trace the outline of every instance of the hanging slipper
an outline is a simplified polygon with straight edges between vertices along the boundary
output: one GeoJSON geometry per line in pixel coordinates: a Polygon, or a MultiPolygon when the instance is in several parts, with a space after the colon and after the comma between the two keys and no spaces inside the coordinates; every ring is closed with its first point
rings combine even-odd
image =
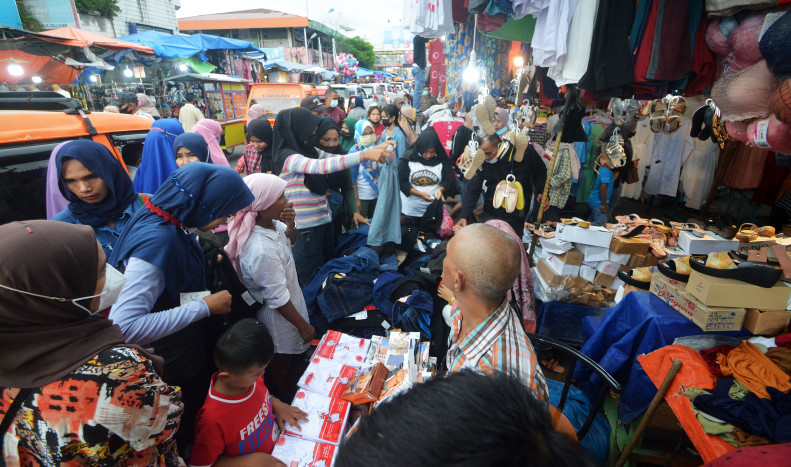
{"type": "MultiPolygon", "coordinates": [[[[694,138],[698,138],[705,126],[705,118],[706,110],[711,108],[709,105],[703,105],[694,112],[692,119],[692,126],[690,130],[690,136],[694,138]]],[[[705,140],[705,138],[701,138],[701,140],[705,140]]]]}
{"type": "Polygon", "coordinates": [[[502,180],[497,184],[493,198],[493,208],[498,209],[504,207],[504,203],[508,194],[508,181],[502,180]]]}
{"type": "Polygon", "coordinates": [[[483,104],[487,111],[489,117],[488,120],[491,121],[493,120],[497,106],[496,100],[491,95],[487,95],[484,99],[483,104]]]}
{"type": "Polygon", "coordinates": [[[513,184],[517,192],[517,200],[516,209],[520,211],[524,209],[525,205],[525,200],[523,187],[520,182],[516,181],[513,184]]]}
{"type": "Polygon", "coordinates": [[[727,269],[720,269],[708,266],[711,256],[705,261],[694,257],[690,259],[690,265],[692,269],[703,274],[715,277],[734,279],[764,288],[770,288],[774,286],[784,273],[782,269],[758,263],[745,262],[741,262],[733,268],[727,269]]]}
{"type": "Polygon", "coordinates": [[[506,183],[505,194],[503,201],[503,206],[508,213],[513,213],[516,209],[518,202],[518,192],[516,188],[513,183],[515,179],[513,175],[509,174],[506,179],[506,183]]]}
{"type": "Polygon", "coordinates": [[[662,100],[656,99],[658,100],[653,101],[651,109],[650,126],[652,132],[657,133],[661,133],[665,127],[667,106],[662,100]]]}
{"type": "Polygon", "coordinates": [[[682,118],[687,109],[686,99],[681,96],[670,96],[667,103],[668,107],[667,109],[666,124],[663,130],[664,134],[671,134],[676,132],[680,127],[682,120],[682,118]]]}
{"type": "Polygon", "coordinates": [[[469,164],[467,170],[462,169],[465,179],[470,180],[472,179],[485,161],[485,155],[482,149],[477,149],[473,157],[469,160],[469,164]]]}
{"type": "Polygon", "coordinates": [[[759,237],[758,228],[755,224],[746,223],[741,225],[737,233],[735,234],[734,239],[738,240],[741,242],[751,242],[755,240],[759,237]]]}
{"type": "Polygon", "coordinates": [[[521,162],[523,161],[525,152],[530,142],[529,136],[526,133],[520,132],[515,135],[514,141],[515,147],[514,161],[521,162]]]}
{"type": "Polygon", "coordinates": [[[492,119],[489,115],[487,108],[482,104],[476,104],[472,109],[473,124],[478,126],[488,135],[493,135],[496,131],[492,123],[492,119]]]}

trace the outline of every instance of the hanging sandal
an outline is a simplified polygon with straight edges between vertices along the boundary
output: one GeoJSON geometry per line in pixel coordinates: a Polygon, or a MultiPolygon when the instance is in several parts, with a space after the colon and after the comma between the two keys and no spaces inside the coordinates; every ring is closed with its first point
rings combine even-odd
{"type": "Polygon", "coordinates": [[[523,162],[525,152],[530,143],[530,139],[528,135],[524,132],[520,132],[515,135],[514,139],[514,143],[516,150],[514,156],[514,160],[517,162],[523,162]]]}
{"type": "MultiPolygon", "coordinates": [[[[507,213],[513,213],[517,209],[518,199],[518,190],[516,186],[514,186],[515,177],[510,173],[506,178],[505,196],[502,202],[505,209],[507,213]]],[[[499,183],[498,186],[499,189],[499,183]]]]}
{"type": "Polygon", "coordinates": [[[754,224],[749,223],[745,223],[740,226],[738,231],[733,238],[742,242],[751,242],[755,240],[759,237],[758,231],[758,227],[754,224]]]}
{"type": "Polygon", "coordinates": [[[505,180],[501,180],[496,187],[493,198],[493,207],[496,209],[502,208],[508,194],[508,182],[505,180]]]}
{"type": "Polygon", "coordinates": [[[667,105],[666,124],[663,130],[663,133],[668,135],[676,132],[680,127],[682,120],[682,118],[687,109],[686,100],[680,96],[667,96],[667,105]]]}
{"type": "Polygon", "coordinates": [[[661,133],[665,127],[667,106],[663,101],[664,100],[657,100],[653,101],[651,109],[650,126],[652,132],[657,133],[661,133]]]}
{"type": "Polygon", "coordinates": [[[463,171],[465,179],[470,180],[472,179],[485,161],[485,155],[482,149],[478,148],[471,159],[469,159],[469,166],[466,171],[463,171]]]}

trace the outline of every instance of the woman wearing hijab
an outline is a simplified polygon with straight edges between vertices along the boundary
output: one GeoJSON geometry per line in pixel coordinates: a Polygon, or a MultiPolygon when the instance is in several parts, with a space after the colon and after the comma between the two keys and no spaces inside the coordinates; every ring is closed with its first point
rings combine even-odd
{"type": "Polygon", "coordinates": [[[149,115],[155,120],[160,120],[161,116],[151,101],[148,95],[141,93],[137,93],[138,101],[138,106],[141,111],[149,115]]]}
{"type": "MultiPolygon", "coordinates": [[[[363,161],[362,163],[350,169],[354,186],[356,198],[356,202],[361,215],[369,219],[373,217],[379,192],[378,182],[381,170],[381,166],[378,162],[368,161],[363,161]]],[[[371,148],[376,145],[376,137],[373,125],[367,120],[360,120],[355,126],[355,131],[354,138],[357,144],[352,150],[357,151],[371,148]]]]}
{"type": "Polygon", "coordinates": [[[248,110],[246,116],[246,120],[247,124],[256,119],[262,116],[264,112],[264,107],[259,104],[253,104],[248,110]]]}
{"type": "Polygon", "coordinates": [[[192,162],[197,162],[212,163],[209,153],[209,147],[205,140],[201,135],[194,133],[184,133],[176,138],[173,144],[173,149],[176,159],[176,165],[180,168],[192,162]]]}
{"type": "Polygon", "coordinates": [[[129,222],[135,212],[142,206],[134,190],[132,181],[122,165],[105,146],[90,140],[69,141],[59,148],[55,161],[55,169],[58,176],[59,191],[69,203],[65,209],[53,217],[52,220],[75,224],[89,225],[94,229],[96,236],[106,255],[110,255],[123,229],[129,222]]]}
{"type": "Polygon", "coordinates": [[[274,126],[274,152],[276,173],[287,182],[286,196],[293,202],[296,213],[297,240],[294,250],[300,284],[306,284],[315,271],[333,256],[334,236],[331,213],[326,196],[329,185],[326,175],[335,173],[357,165],[366,160],[381,162],[395,157],[390,150],[376,147],[344,155],[334,155],[316,148],[323,146],[337,145],[340,136],[329,130],[336,124],[330,119],[322,119],[306,109],[299,107],[279,112],[274,126]]]}
{"type": "Polygon", "coordinates": [[[274,173],[273,142],[273,132],[272,127],[269,121],[266,117],[259,117],[253,120],[248,120],[246,132],[246,138],[248,143],[242,156],[237,163],[235,170],[242,175],[247,175],[255,173],[274,173]]]}
{"type": "Polygon", "coordinates": [[[366,119],[368,115],[364,106],[364,101],[362,96],[356,96],[353,102],[353,107],[346,116],[359,120],[366,119]]]}
{"type": "Polygon", "coordinates": [[[210,295],[206,289],[204,255],[193,230],[207,232],[225,223],[228,216],[244,208],[253,201],[253,197],[239,175],[229,168],[203,163],[191,163],[175,171],[152,197],[145,199],[145,209],[140,209],[122,234],[110,259],[110,264],[124,267],[128,281],[117,303],[111,310],[110,317],[121,328],[127,342],[153,347],[155,353],[165,359],[164,378],[170,384],[181,386],[184,394],[185,410],[179,440],[190,440],[194,433],[194,420],[205,396],[209,378],[205,353],[206,318],[214,314],[225,314],[230,311],[231,297],[227,290],[210,295]]]}
{"type": "Polygon", "coordinates": [[[510,124],[509,111],[503,108],[499,107],[495,109],[495,114],[492,123],[498,135],[502,135],[506,133],[510,128],[510,124]]]}
{"type": "MultiPolygon", "coordinates": [[[[508,293],[508,299],[510,303],[514,304],[514,308],[520,312],[524,329],[528,333],[534,333],[536,329],[536,323],[535,302],[534,287],[532,274],[525,249],[522,247],[522,260],[519,274],[512,288],[508,293]]],[[[521,243],[522,240],[508,223],[501,220],[493,219],[485,222],[499,229],[511,236],[521,243]]]]}
{"type": "Polygon", "coordinates": [[[112,305],[124,285],[123,276],[106,264],[106,258],[90,227],[43,220],[8,223],[0,227],[0,314],[0,346],[7,354],[0,361],[0,418],[9,415],[10,429],[5,432],[5,460],[10,465],[127,465],[133,461],[138,465],[184,465],[176,450],[174,434],[178,428],[183,407],[180,388],[168,386],[160,379],[161,359],[134,345],[127,345],[121,330],[109,320],[96,313],[112,305]]]}
{"type": "Polygon", "coordinates": [[[225,250],[240,278],[250,292],[262,298],[263,305],[257,313],[258,320],[266,325],[272,336],[275,348],[275,355],[267,367],[265,377],[267,386],[274,396],[282,400],[292,400],[296,389],[296,384],[304,369],[294,358],[308,350],[315,331],[310,324],[306,304],[298,279],[292,250],[297,234],[294,223],[295,213],[285,196],[286,182],[275,175],[267,174],[252,174],[243,179],[255,197],[255,201],[248,207],[238,212],[228,225],[230,240],[225,250]]]}
{"type": "Polygon", "coordinates": [[[355,118],[348,117],[342,121],[340,127],[340,146],[344,153],[348,153],[355,144],[355,127],[358,121],[355,118]]]}
{"type": "Polygon", "coordinates": [[[222,125],[216,121],[208,119],[202,119],[195,124],[192,129],[192,133],[198,134],[202,136],[208,145],[211,162],[218,165],[230,167],[227,159],[219,143],[223,133],[222,125]]]}
{"type": "Polygon", "coordinates": [[[154,193],[167,178],[178,168],[172,146],[176,137],[184,133],[183,129],[177,118],[155,120],[145,140],[140,164],[136,173],[134,183],[135,191],[139,193],[154,193]]]}
{"type": "MultiPolygon", "coordinates": [[[[445,198],[455,196],[457,189],[456,177],[442,145],[434,129],[430,127],[421,133],[414,145],[404,155],[399,162],[398,169],[399,182],[401,193],[401,213],[409,218],[414,226],[425,226],[424,218],[430,205],[436,201],[444,202],[445,198]]],[[[441,208],[439,217],[441,221],[441,208]]]]}

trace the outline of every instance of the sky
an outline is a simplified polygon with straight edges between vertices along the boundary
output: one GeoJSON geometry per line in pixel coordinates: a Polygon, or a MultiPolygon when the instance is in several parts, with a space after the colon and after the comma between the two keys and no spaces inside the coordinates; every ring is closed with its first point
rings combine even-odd
{"type": "Polygon", "coordinates": [[[213,0],[182,0],[180,9],[176,12],[178,18],[207,14],[262,8],[280,11],[303,16],[307,13],[309,18],[323,23],[331,27],[338,23],[356,29],[347,33],[352,37],[358,35],[364,38],[378,48],[382,45],[384,29],[401,26],[402,10],[401,2],[396,1],[358,0],[266,0],[260,3],[247,0],[224,0],[220,2],[213,0]]]}

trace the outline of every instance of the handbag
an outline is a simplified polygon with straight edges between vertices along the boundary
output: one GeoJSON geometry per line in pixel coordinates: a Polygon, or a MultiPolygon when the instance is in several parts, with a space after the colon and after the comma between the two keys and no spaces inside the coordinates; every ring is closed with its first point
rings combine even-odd
{"type": "Polygon", "coordinates": [[[639,175],[636,164],[633,162],[627,166],[624,181],[626,184],[630,184],[635,183],[639,181],[639,175]]]}

